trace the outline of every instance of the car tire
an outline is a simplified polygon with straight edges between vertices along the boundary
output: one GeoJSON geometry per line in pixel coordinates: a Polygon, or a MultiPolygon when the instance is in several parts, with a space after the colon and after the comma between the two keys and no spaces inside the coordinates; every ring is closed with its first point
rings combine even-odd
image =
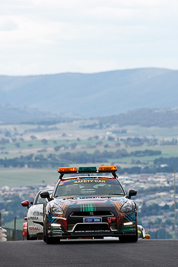
{"type": "Polygon", "coordinates": [[[55,244],[59,242],[60,240],[55,239],[57,238],[49,237],[48,234],[46,234],[46,238],[45,242],[48,244],[55,244]]]}
{"type": "Polygon", "coordinates": [[[47,228],[46,219],[44,223],[43,234],[43,240],[48,244],[53,244],[58,243],[60,240],[61,239],[58,240],[56,238],[50,237],[48,235],[47,228]],[[57,242],[55,241],[57,241],[59,241],[57,242]]]}
{"type": "Polygon", "coordinates": [[[45,243],[46,241],[46,225],[44,221],[43,226],[43,239],[45,243]]]}
{"type": "Polygon", "coordinates": [[[133,235],[123,236],[119,237],[119,241],[123,243],[136,242],[138,241],[138,234],[137,230],[135,235],[133,235]]]}
{"type": "Polygon", "coordinates": [[[27,240],[32,240],[34,239],[30,236],[28,230],[28,226],[27,229],[27,240]]]}
{"type": "Polygon", "coordinates": [[[57,243],[55,239],[56,238],[48,237],[46,239],[46,243],[49,244],[56,244],[57,243]]]}

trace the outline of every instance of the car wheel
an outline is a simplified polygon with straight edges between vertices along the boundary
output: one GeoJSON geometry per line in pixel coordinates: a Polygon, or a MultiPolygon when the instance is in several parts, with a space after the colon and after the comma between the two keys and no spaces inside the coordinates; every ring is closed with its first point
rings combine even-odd
{"type": "Polygon", "coordinates": [[[119,237],[119,241],[123,243],[132,242],[137,242],[138,240],[138,235],[137,230],[135,235],[125,236],[119,237]]]}
{"type": "Polygon", "coordinates": [[[56,244],[57,243],[55,239],[55,238],[50,237],[46,237],[46,243],[49,244],[56,244]]]}
{"type": "Polygon", "coordinates": [[[28,229],[28,226],[27,228],[27,240],[32,240],[34,238],[30,237],[28,229]]]}
{"type": "Polygon", "coordinates": [[[43,226],[43,239],[45,243],[46,241],[46,223],[44,223],[43,226]]]}
{"type": "Polygon", "coordinates": [[[50,237],[48,235],[46,222],[46,220],[44,224],[43,235],[43,239],[47,244],[51,244],[58,243],[55,241],[59,241],[58,242],[61,240],[56,240],[56,238],[50,237]]]}
{"type": "Polygon", "coordinates": [[[56,238],[50,237],[49,238],[48,234],[46,234],[46,238],[45,242],[48,244],[54,244],[58,243],[60,240],[56,240],[56,238]],[[57,242],[57,241],[58,241],[58,242],[57,242]]]}

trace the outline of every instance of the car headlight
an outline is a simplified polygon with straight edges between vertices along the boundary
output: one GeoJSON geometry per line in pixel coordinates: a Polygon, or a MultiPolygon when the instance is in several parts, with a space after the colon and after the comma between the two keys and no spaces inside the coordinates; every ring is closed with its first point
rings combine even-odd
{"type": "Polygon", "coordinates": [[[52,208],[51,206],[51,212],[57,215],[62,214],[63,214],[63,211],[61,207],[57,206],[53,206],[52,208]]]}
{"type": "Polygon", "coordinates": [[[127,201],[121,208],[120,211],[124,213],[127,212],[131,212],[132,210],[132,202],[131,201],[127,201]]]}

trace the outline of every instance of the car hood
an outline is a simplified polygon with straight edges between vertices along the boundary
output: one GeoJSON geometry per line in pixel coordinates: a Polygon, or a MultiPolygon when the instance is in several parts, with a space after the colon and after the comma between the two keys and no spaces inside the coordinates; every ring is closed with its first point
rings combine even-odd
{"type": "Polygon", "coordinates": [[[110,210],[118,212],[121,208],[126,202],[131,201],[132,204],[134,202],[124,197],[77,197],[77,198],[57,199],[57,198],[52,201],[51,200],[50,206],[54,205],[62,208],[64,212],[64,215],[67,216],[72,212],[92,212],[102,210],[110,210]]]}

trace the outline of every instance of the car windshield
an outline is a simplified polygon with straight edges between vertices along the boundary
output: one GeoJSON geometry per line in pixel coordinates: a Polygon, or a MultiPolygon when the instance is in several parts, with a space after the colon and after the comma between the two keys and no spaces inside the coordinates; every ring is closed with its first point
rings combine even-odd
{"type": "Polygon", "coordinates": [[[121,196],[125,195],[125,194],[119,182],[115,179],[101,179],[94,177],[89,177],[91,178],[86,177],[82,177],[82,178],[75,180],[61,181],[58,185],[55,193],[55,197],[61,197],[82,196],[90,196],[95,195],[99,196],[108,195],[121,195],[121,196]]]}

